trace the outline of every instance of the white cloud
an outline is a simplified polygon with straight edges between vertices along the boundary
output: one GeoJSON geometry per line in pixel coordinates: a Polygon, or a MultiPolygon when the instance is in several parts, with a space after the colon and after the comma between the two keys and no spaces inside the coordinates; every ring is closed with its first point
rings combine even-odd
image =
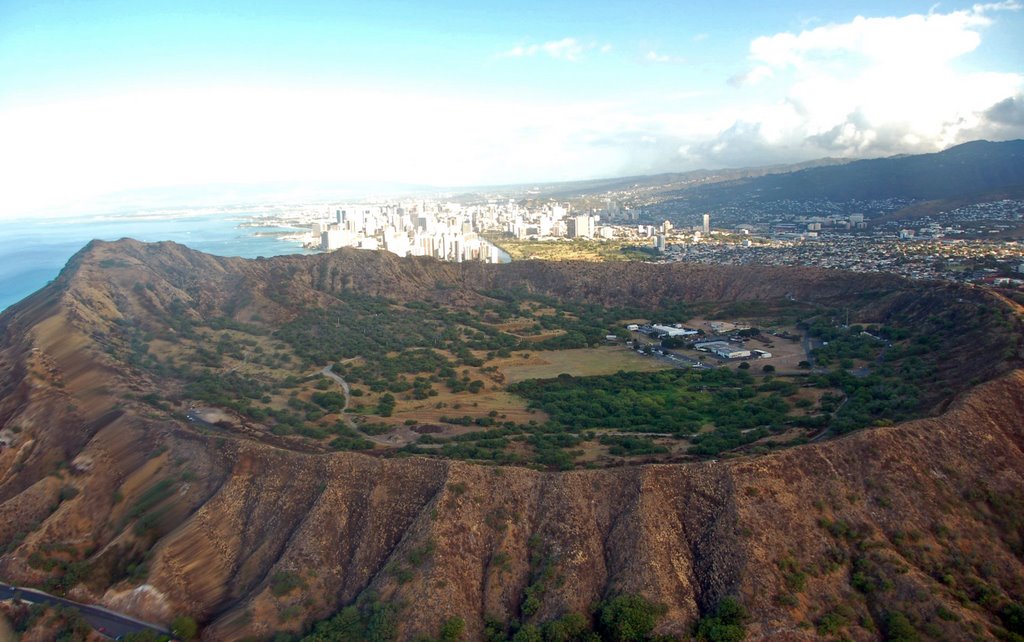
{"type": "Polygon", "coordinates": [[[520,45],[512,48],[503,54],[507,57],[530,57],[540,54],[544,54],[552,58],[574,62],[581,60],[585,52],[594,48],[595,44],[582,44],[574,38],[568,37],[558,40],[545,42],[540,44],[520,45]]]}
{"type": "Polygon", "coordinates": [[[763,81],[774,77],[774,73],[770,67],[765,65],[759,65],[746,72],[732,77],[728,80],[728,84],[738,87],[757,85],[763,81]]]}
{"type": "Polygon", "coordinates": [[[981,12],[970,10],[941,14],[913,15],[902,17],[866,18],[859,16],[849,23],[823,26],[797,34],[785,33],[757,38],[750,45],[751,60],[776,68],[791,66],[799,68],[815,63],[823,63],[835,56],[859,55],[873,62],[883,61],[905,67],[950,60],[976,49],[982,40],[977,28],[989,25],[991,20],[981,12]]]}
{"type": "Polygon", "coordinates": [[[659,64],[679,64],[686,61],[682,58],[661,53],[654,50],[649,50],[643,57],[644,62],[659,64]]]}
{"type": "MultiPolygon", "coordinates": [[[[943,13],[885,18],[868,18],[754,39],[748,53],[751,68],[731,81],[733,87],[666,82],[660,94],[636,92],[600,103],[538,97],[513,102],[478,92],[472,95],[328,90],[283,91],[276,86],[142,91],[0,112],[0,217],[24,213],[37,207],[71,207],[97,196],[130,189],[225,183],[332,181],[351,183],[382,181],[442,185],[550,180],[804,160],[827,155],[867,156],[929,151],[974,138],[1002,139],[1024,135],[1024,74],[970,69],[970,53],[980,47],[997,11],[1018,10],[1018,4],[1002,3],[943,13]]],[[[598,43],[565,38],[513,48],[503,55],[577,61],[611,49],[598,43]]],[[[651,63],[665,62],[666,53],[644,47],[651,63]]],[[[666,69],[665,79],[682,76],[666,69]]]]}
{"type": "Polygon", "coordinates": [[[743,164],[740,155],[771,155],[773,148],[781,161],[794,154],[809,157],[820,155],[862,156],[933,151],[998,130],[1005,136],[1013,126],[994,120],[1016,104],[991,113],[991,108],[1024,90],[1023,74],[970,70],[961,61],[981,45],[985,29],[993,23],[993,12],[1021,9],[1017,2],[1000,2],[957,11],[876,18],[858,17],[847,23],[826,25],[796,33],[781,33],[753,39],[749,52],[752,68],[728,81],[740,90],[735,101],[748,105],[729,126],[691,150],[704,151],[706,159],[743,164]],[[774,102],[764,102],[765,95],[776,95],[774,102]]]}
{"type": "Polygon", "coordinates": [[[0,219],[46,209],[73,210],[103,195],[133,189],[216,184],[286,182],[392,182],[443,186],[565,179],[615,173],[624,159],[621,148],[593,143],[606,132],[631,131],[636,122],[615,105],[589,103],[561,104],[390,92],[316,90],[284,92],[271,88],[245,87],[132,93],[0,112],[0,219]]]}

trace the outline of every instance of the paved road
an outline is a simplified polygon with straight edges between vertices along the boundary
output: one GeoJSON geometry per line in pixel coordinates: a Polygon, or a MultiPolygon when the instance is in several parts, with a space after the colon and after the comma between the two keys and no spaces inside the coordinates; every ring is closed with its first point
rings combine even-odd
{"type": "Polygon", "coordinates": [[[130,617],[98,606],[84,604],[51,595],[44,592],[32,589],[0,584],[0,600],[7,600],[16,598],[26,602],[54,606],[59,605],[77,609],[85,620],[95,629],[108,637],[116,639],[129,633],[152,631],[159,634],[169,635],[169,631],[165,628],[130,617]]]}
{"type": "Polygon", "coordinates": [[[225,429],[220,426],[218,426],[203,419],[196,411],[189,409],[185,414],[186,418],[189,422],[203,427],[209,429],[217,431],[222,431],[225,429]]]}
{"type": "Polygon", "coordinates": [[[322,374],[332,379],[342,386],[345,396],[345,405],[343,409],[343,413],[348,406],[350,398],[350,391],[349,386],[343,378],[332,371],[332,366],[329,365],[321,370],[321,374],[322,374]]]}
{"type": "MultiPolygon", "coordinates": [[[[809,443],[811,443],[819,441],[831,434],[831,426],[826,426],[820,433],[809,439],[809,443]]],[[[842,408],[844,407],[849,400],[849,396],[845,396],[843,400],[833,413],[833,416],[837,415],[842,408]]]]}
{"type": "Polygon", "coordinates": [[[330,378],[339,384],[343,389],[345,397],[345,405],[341,413],[343,419],[346,424],[360,433],[363,437],[376,444],[391,448],[404,445],[418,439],[419,435],[413,432],[407,427],[401,426],[387,435],[369,435],[361,431],[358,426],[346,412],[349,405],[351,396],[349,386],[343,378],[332,371],[332,366],[328,365],[319,372],[330,378]]]}

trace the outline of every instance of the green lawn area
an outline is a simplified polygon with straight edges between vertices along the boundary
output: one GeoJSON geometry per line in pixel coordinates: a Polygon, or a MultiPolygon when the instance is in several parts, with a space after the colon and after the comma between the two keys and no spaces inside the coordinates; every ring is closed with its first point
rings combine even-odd
{"type": "Polygon", "coordinates": [[[540,379],[556,377],[560,374],[569,374],[573,376],[588,376],[613,374],[619,371],[640,372],[663,370],[670,367],[661,360],[640,355],[622,345],[612,345],[603,347],[537,352],[530,353],[529,358],[523,359],[518,352],[511,358],[491,362],[505,375],[507,383],[515,383],[529,379],[540,379]]]}

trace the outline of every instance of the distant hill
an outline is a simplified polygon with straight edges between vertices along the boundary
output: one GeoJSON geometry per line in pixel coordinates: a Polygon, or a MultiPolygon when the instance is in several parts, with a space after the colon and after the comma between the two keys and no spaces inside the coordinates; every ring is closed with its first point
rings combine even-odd
{"type": "Polygon", "coordinates": [[[566,199],[603,195],[612,192],[638,192],[652,195],[671,193],[701,185],[754,178],[772,174],[783,174],[816,167],[840,165],[852,162],[848,159],[834,158],[821,158],[794,164],[789,164],[716,169],[702,169],[680,172],[615,177],[563,182],[467,188],[460,198],[470,201],[477,200],[480,192],[489,190],[517,198],[566,199]]]}
{"type": "Polygon", "coordinates": [[[818,167],[702,186],[676,192],[676,196],[684,199],[697,198],[716,204],[748,200],[825,199],[837,202],[855,200],[878,200],[890,198],[929,200],[960,198],[989,192],[1014,191],[1024,186],[1024,139],[1003,142],[973,141],[937,153],[857,161],[841,165],[818,167]]]}

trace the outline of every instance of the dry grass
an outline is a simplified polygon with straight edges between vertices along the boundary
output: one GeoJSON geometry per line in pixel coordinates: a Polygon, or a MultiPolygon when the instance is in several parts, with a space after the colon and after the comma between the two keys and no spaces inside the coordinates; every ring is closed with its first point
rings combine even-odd
{"type": "MultiPolygon", "coordinates": [[[[466,415],[476,418],[486,416],[493,411],[498,413],[497,422],[511,421],[524,424],[531,420],[541,423],[547,420],[547,415],[540,411],[531,412],[527,410],[526,403],[522,398],[503,391],[491,390],[489,385],[483,392],[476,394],[465,392],[453,394],[444,390],[439,390],[440,395],[424,400],[403,400],[400,396],[393,416],[386,422],[400,424],[409,419],[413,419],[420,423],[440,423],[440,416],[459,417],[466,415]],[[439,409],[437,404],[444,404],[439,409]]],[[[371,422],[379,420],[375,417],[370,417],[371,422]]],[[[473,430],[480,430],[480,426],[473,426],[473,430]]]]}
{"type": "Polygon", "coordinates": [[[563,373],[575,376],[588,376],[612,374],[621,370],[628,371],[652,371],[665,369],[671,367],[659,360],[639,355],[620,344],[605,347],[528,353],[530,357],[523,359],[518,352],[512,358],[495,360],[492,364],[498,367],[508,383],[513,383],[534,378],[551,378],[563,373]]]}

